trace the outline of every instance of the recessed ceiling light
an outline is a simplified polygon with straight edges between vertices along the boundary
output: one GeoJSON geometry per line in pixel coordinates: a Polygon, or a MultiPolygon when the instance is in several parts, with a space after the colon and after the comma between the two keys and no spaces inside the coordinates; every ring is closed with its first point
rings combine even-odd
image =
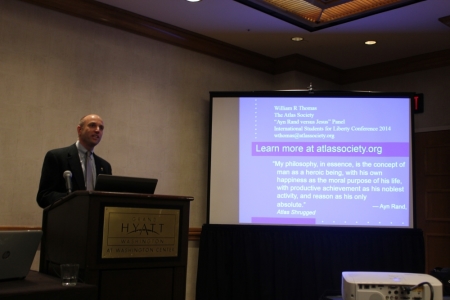
{"type": "Polygon", "coordinates": [[[303,41],[303,38],[301,37],[294,37],[290,39],[293,41],[297,41],[295,42],[303,41]]]}
{"type": "Polygon", "coordinates": [[[365,44],[368,45],[373,45],[377,43],[378,42],[371,40],[373,41],[366,41],[365,44]]]}
{"type": "Polygon", "coordinates": [[[189,2],[199,2],[202,0],[186,0],[189,2]]]}

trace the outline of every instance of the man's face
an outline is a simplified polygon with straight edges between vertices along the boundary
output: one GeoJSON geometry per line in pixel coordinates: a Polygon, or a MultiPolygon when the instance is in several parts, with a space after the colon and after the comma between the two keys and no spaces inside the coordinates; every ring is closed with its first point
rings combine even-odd
{"type": "Polygon", "coordinates": [[[81,144],[88,150],[92,151],[95,146],[100,142],[103,134],[104,127],[103,120],[97,115],[87,115],[83,120],[81,124],[77,126],[78,137],[81,144]]]}

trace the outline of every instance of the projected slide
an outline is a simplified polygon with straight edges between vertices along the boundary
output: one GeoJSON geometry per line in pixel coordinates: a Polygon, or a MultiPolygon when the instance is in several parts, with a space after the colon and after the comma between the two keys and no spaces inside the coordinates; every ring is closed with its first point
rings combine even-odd
{"type": "Polygon", "coordinates": [[[364,99],[352,97],[345,98],[327,97],[240,97],[238,103],[239,200],[238,205],[239,223],[258,224],[276,224],[361,226],[411,227],[411,149],[411,118],[409,98],[376,98],[364,99]]]}

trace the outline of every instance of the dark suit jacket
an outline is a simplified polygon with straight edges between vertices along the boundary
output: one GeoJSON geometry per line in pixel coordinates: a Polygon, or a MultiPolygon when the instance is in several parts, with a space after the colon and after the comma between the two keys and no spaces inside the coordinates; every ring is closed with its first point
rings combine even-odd
{"type": "MultiPolygon", "coordinates": [[[[67,192],[65,180],[63,176],[64,171],[68,170],[72,172],[72,191],[81,190],[86,190],[84,177],[77,148],[75,144],[70,145],[72,146],[48,151],[44,159],[38,193],[37,194],[37,201],[40,207],[44,208],[52,204],[56,201],[67,195],[67,192]]],[[[97,175],[100,174],[112,174],[112,169],[110,164],[105,160],[94,154],[97,175]]]]}

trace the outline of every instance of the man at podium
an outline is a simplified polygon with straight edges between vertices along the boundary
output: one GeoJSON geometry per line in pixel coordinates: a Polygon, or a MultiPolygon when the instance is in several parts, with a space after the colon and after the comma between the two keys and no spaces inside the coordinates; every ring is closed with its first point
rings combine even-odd
{"type": "Polygon", "coordinates": [[[94,153],[94,147],[100,143],[103,135],[104,123],[101,117],[95,114],[90,114],[81,118],[77,128],[78,138],[77,142],[67,147],[51,150],[46,153],[43,164],[38,192],[36,200],[40,207],[44,208],[52,204],[56,201],[62,198],[72,191],[81,190],[92,190],[95,186],[95,180],[98,174],[112,174],[112,169],[109,163],[94,153]]]}

